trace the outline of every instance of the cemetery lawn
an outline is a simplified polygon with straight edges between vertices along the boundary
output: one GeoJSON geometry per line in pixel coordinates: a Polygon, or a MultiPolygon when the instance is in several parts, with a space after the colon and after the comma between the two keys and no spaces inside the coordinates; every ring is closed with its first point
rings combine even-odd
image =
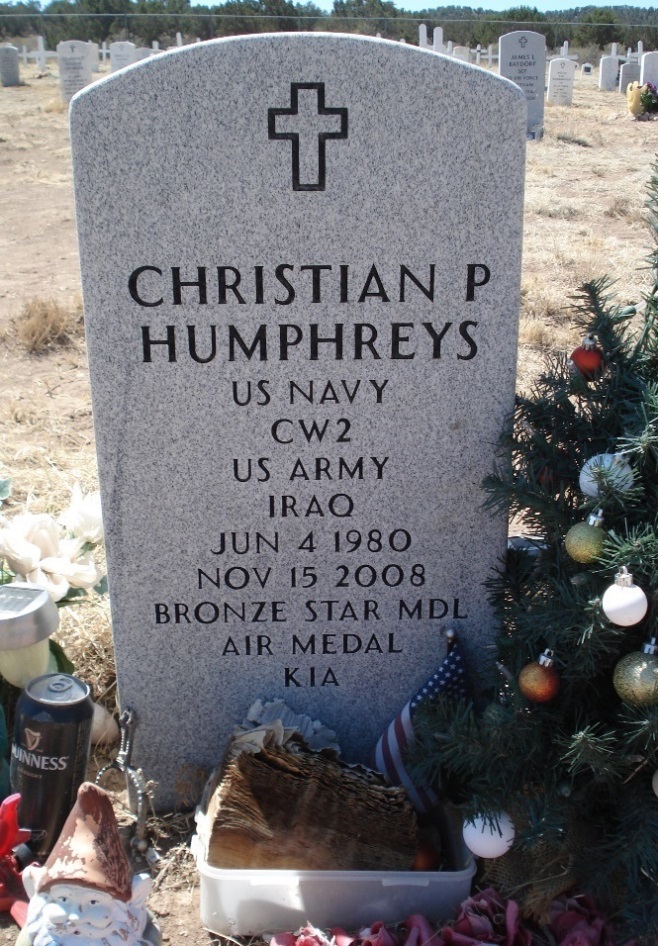
{"type": "MultiPolygon", "coordinates": [[[[12,495],[3,508],[10,516],[27,505],[31,511],[58,514],[67,504],[75,480],[88,492],[97,488],[92,420],[80,304],[79,270],[75,229],[67,109],[60,104],[56,77],[36,78],[34,66],[22,72],[23,87],[0,89],[0,252],[3,263],[0,290],[0,479],[12,478],[12,495]]],[[[639,302],[652,283],[644,265],[650,237],[644,218],[645,189],[658,148],[658,122],[632,122],[623,95],[598,91],[597,76],[576,76],[573,107],[546,107],[544,141],[528,145],[523,279],[518,384],[527,391],[547,349],[571,350],[580,344],[569,315],[569,300],[580,283],[606,274],[616,281],[617,300],[623,305],[639,302]]],[[[193,823],[187,816],[151,822],[163,863],[150,904],[161,924],[164,943],[175,946],[213,942],[201,928],[195,870],[186,846],[193,823]]],[[[96,698],[115,710],[115,684],[108,602],[103,598],[88,598],[62,610],[59,637],[78,674],[93,685],[96,698]]],[[[0,913],[0,944],[15,941],[16,926],[0,913]]],[[[99,752],[89,777],[109,755],[99,752]]],[[[163,706],[163,726],[172,725],[163,706]]],[[[481,207],[483,221],[489,208],[481,207]]]]}

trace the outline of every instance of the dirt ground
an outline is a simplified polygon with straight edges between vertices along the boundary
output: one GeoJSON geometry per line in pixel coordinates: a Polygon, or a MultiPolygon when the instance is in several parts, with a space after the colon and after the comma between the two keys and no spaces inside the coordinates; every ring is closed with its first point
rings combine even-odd
{"type": "MultiPolygon", "coordinates": [[[[18,337],[24,305],[34,299],[57,303],[76,317],[80,291],[66,107],[60,103],[56,75],[37,77],[34,67],[26,68],[19,88],[0,89],[0,478],[12,477],[13,495],[2,511],[11,514],[20,509],[60,512],[76,479],[86,491],[97,488],[92,421],[83,334],[79,324],[70,341],[38,355],[28,353],[18,337]]],[[[598,91],[596,75],[577,78],[573,107],[546,107],[544,140],[528,145],[522,317],[519,356],[519,387],[528,387],[546,351],[553,348],[569,350],[580,343],[569,316],[570,299],[580,282],[606,274],[615,280],[619,303],[638,303],[650,284],[644,260],[651,244],[644,211],[645,190],[658,149],[658,122],[636,122],[629,119],[623,95],[598,91]]],[[[162,859],[150,905],[161,925],[163,941],[171,946],[218,942],[200,926],[198,885],[193,863],[185,845],[193,824],[181,818],[151,826],[162,859]]],[[[81,676],[93,683],[96,696],[113,709],[115,681],[107,600],[99,599],[63,609],[60,638],[81,676]]],[[[0,916],[0,943],[15,941],[16,927],[7,917],[0,916]]]]}

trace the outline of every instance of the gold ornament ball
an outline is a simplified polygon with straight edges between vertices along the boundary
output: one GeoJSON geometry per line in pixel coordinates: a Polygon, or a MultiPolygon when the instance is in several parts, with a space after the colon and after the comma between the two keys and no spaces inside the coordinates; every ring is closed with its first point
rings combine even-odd
{"type": "Polygon", "coordinates": [[[600,557],[606,537],[603,529],[592,525],[586,522],[576,524],[570,528],[565,537],[565,546],[568,554],[574,561],[584,564],[588,564],[596,560],[600,557]]]}
{"type": "Polygon", "coordinates": [[[658,656],[640,652],[634,652],[623,657],[616,665],[613,677],[613,685],[618,695],[623,701],[636,706],[650,706],[658,703],[658,656]]]}

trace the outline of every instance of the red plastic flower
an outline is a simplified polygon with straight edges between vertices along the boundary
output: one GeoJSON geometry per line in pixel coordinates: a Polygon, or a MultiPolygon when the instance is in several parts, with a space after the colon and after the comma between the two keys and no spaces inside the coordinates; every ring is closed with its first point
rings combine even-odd
{"type": "Polygon", "coordinates": [[[592,898],[586,895],[567,896],[563,895],[552,902],[549,908],[549,924],[559,946],[614,946],[612,931],[604,916],[599,912],[592,898]]]}
{"type": "Polygon", "coordinates": [[[532,934],[520,924],[519,906],[512,900],[506,902],[491,887],[463,901],[455,924],[442,930],[441,935],[445,943],[457,946],[477,946],[482,943],[489,944],[504,944],[504,946],[532,946],[532,934]]]}

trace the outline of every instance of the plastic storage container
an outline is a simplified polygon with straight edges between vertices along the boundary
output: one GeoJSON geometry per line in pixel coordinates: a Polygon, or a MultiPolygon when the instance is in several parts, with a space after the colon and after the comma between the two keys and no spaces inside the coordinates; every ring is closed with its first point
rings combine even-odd
{"type": "Polygon", "coordinates": [[[358,930],[379,920],[393,925],[414,913],[422,913],[430,920],[438,922],[450,919],[458,906],[469,894],[475,867],[474,859],[464,851],[464,869],[457,871],[412,872],[251,870],[218,869],[207,865],[199,838],[196,834],[192,840],[192,848],[200,875],[200,899],[202,923],[216,934],[241,936],[295,930],[309,922],[318,928],[341,927],[347,931],[358,930]]]}

